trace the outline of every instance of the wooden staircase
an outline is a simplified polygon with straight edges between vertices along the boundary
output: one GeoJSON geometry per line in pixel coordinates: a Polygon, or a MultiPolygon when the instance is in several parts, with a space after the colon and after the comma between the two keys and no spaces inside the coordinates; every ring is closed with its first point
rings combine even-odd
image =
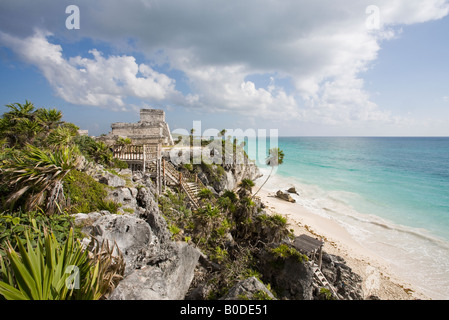
{"type": "MultiPolygon", "coordinates": [[[[202,188],[206,188],[196,174],[188,173],[182,173],[177,170],[172,163],[163,159],[162,170],[162,185],[165,186],[165,185],[178,186],[185,192],[189,200],[195,209],[201,208],[201,203],[198,194],[202,188]]],[[[157,173],[157,164],[156,160],[147,163],[146,169],[152,173],[157,173]]]]}
{"type": "Polygon", "coordinates": [[[331,292],[335,299],[340,299],[340,297],[333,286],[328,282],[326,278],[321,271],[318,265],[312,260],[308,262],[309,263],[311,267],[314,274],[314,275],[322,286],[327,289],[331,292]]]}
{"type": "Polygon", "coordinates": [[[201,189],[206,188],[197,175],[189,172],[183,174],[177,170],[172,163],[163,159],[161,152],[162,148],[160,144],[149,144],[145,145],[116,145],[112,147],[114,158],[127,162],[132,171],[140,171],[149,172],[156,180],[157,189],[159,194],[166,185],[170,185],[179,186],[187,195],[194,208],[199,210],[201,203],[198,194],[201,189]]]}

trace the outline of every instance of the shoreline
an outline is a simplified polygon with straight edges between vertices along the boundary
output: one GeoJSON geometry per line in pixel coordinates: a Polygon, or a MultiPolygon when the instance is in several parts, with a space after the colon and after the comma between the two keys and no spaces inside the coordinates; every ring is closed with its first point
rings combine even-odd
{"type": "MultiPolygon", "coordinates": [[[[288,227],[294,231],[295,237],[304,234],[316,237],[322,238],[325,242],[323,250],[328,253],[342,257],[353,271],[361,276],[363,280],[362,285],[365,298],[374,295],[383,300],[431,300],[431,298],[390,270],[390,264],[379,255],[364,247],[352,238],[348,231],[336,222],[331,219],[323,217],[313,213],[298,203],[292,203],[276,198],[272,192],[263,187],[257,195],[266,206],[266,211],[270,214],[276,213],[287,217],[288,223],[288,227]]],[[[257,185],[260,180],[256,182],[256,187],[260,187],[257,185]]]]}

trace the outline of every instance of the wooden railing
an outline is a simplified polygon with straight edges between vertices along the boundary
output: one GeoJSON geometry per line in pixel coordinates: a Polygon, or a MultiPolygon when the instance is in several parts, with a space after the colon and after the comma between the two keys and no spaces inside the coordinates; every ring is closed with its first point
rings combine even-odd
{"type": "Polygon", "coordinates": [[[196,174],[188,172],[180,173],[170,161],[167,161],[161,157],[161,144],[151,144],[149,145],[117,145],[113,146],[113,154],[114,158],[127,162],[130,168],[136,168],[136,170],[149,171],[156,174],[156,181],[158,192],[161,192],[162,188],[166,183],[167,179],[169,179],[175,184],[179,185],[186,194],[196,209],[200,208],[200,203],[196,194],[189,185],[188,183],[195,183],[199,190],[200,189],[207,188],[198,177],[196,174]]]}
{"type": "Polygon", "coordinates": [[[113,157],[123,161],[148,161],[154,159],[160,158],[161,154],[161,148],[160,144],[150,144],[148,145],[117,145],[113,146],[113,157]]]}
{"type": "Polygon", "coordinates": [[[177,170],[171,162],[163,160],[162,170],[165,177],[169,177],[172,181],[180,186],[187,195],[191,201],[197,209],[201,207],[197,196],[194,191],[189,186],[188,182],[192,182],[196,183],[199,189],[207,188],[202,182],[197,175],[189,172],[181,172],[177,170]]]}

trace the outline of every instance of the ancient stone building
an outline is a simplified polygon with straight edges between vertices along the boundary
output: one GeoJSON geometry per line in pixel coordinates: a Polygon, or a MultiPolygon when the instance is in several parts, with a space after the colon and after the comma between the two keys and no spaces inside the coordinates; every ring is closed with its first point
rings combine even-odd
{"type": "Polygon", "coordinates": [[[109,144],[114,144],[118,137],[127,138],[131,139],[133,145],[139,145],[160,143],[163,145],[173,145],[173,141],[168,124],[165,121],[165,113],[163,110],[155,109],[140,109],[140,121],[136,123],[122,123],[120,122],[111,124],[112,131],[106,136],[102,138],[109,144]]]}

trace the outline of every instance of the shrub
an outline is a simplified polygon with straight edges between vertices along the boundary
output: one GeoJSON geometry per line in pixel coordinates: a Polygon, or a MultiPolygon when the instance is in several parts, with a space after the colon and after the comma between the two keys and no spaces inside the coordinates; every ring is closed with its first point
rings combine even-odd
{"type": "Polygon", "coordinates": [[[121,204],[111,200],[108,200],[100,199],[97,205],[97,209],[100,210],[105,210],[111,212],[109,213],[117,214],[118,210],[121,206],[121,204]]]}
{"type": "Polygon", "coordinates": [[[98,182],[90,176],[83,172],[73,170],[63,179],[65,196],[70,199],[70,205],[67,210],[71,213],[85,212],[85,213],[99,210],[99,204],[104,203],[104,199],[107,195],[107,186],[98,182]]]}
{"type": "Polygon", "coordinates": [[[124,265],[123,258],[120,253],[118,259],[112,258],[112,249],[105,250],[104,243],[93,252],[93,258],[89,258],[88,252],[79,241],[75,241],[73,229],[70,229],[69,234],[65,242],[61,244],[57,241],[53,234],[46,233],[43,240],[40,236],[37,245],[33,246],[30,239],[30,234],[26,233],[26,248],[21,242],[17,240],[19,252],[17,252],[8,244],[7,259],[0,258],[1,271],[0,276],[0,295],[9,300],[68,300],[72,299],[95,300],[99,299],[109,292],[122,276],[124,272],[124,265]]]}
{"type": "Polygon", "coordinates": [[[210,189],[204,188],[205,189],[201,189],[198,193],[198,197],[201,199],[210,199],[214,198],[214,194],[213,193],[210,189]]]}
{"type": "Polygon", "coordinates": [[[283,260],[287,259],[291,257],[295,258],[300,262],[308,261],[308,257],[307,256],[302,254],[296,250],[296,249],[285,244],[282,244],[277,247],[270,250],[274,255],[277,258],[279,258],[283,260]]]}
{"type": "MultiPolygon", "coordinates": [[[[33,245],[35,245],[39,236],[43,236],[43,229],[45,228],[51,232],[60,243],[67,239],[67,232],[73,225],[74,218],[67,214],[64,214],[48,216],[41,212],[37,211],[32,211],[28,212],[16,211],[18,212],[8,213],[5,212],[0,214],[0,255],[5,256],[7,255],[5,249],[9,241],[13,249],[17,249],[17,244],[16,240],[19,239],[22,243],[26,242],[25,234],[28,232],[30,236],[30,240],[33,245]]],[[[81,235],[80,231],[77,227],[74,231],[76,237],[81,235]]]]}

